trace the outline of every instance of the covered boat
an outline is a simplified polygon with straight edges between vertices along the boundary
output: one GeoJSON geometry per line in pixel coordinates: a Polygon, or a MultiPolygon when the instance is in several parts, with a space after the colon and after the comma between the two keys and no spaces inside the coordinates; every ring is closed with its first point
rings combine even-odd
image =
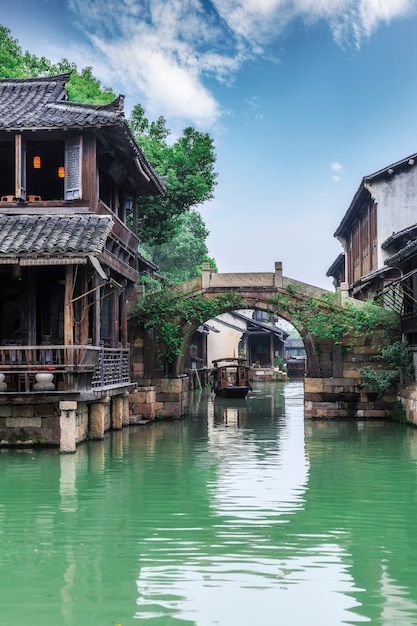
{"type": "Polygon", "coordinates": [[[306,359],[302,357],[293,357],[288,359],[286,364],[287,368],[287,373],[289,377],[301,377],[305,376],[305,367],[306,359]]]}
{"type": "Polygon", "coordinates": [[[249,367],[246,363],[246,359],[240,358],[225,358],[213,360],[213,368],[212,373],[213,377],[212,388],[216,396],[228,398],[245,398],[248,392],[251,388],[249,381],[249,367]]]}

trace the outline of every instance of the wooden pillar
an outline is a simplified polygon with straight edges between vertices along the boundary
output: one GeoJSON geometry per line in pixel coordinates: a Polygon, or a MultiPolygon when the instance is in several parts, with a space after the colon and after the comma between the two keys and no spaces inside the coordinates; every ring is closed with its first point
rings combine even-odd
{"type": "Polygon", "coordinates": [[[274,336],[272,332],[270,334],[270,356],[271,366],[273,369],[274,365],[275,358],[274,343],[274,336]]]}
{"type": "Polygon", "coordinates": [[[27,308],[26,313],[27,317],[26,321],[27,325],[27,335],[28,345],[37,345],[36,334],[36,313],[37,309],[36,302],[36,269],[31,267],[32,268],[28,268],[28,279],[27,302],[27,308]]]}
{"type": "MultiPolygon", "coordinates": [[[[84,296],[76,301],[73,305],[75,325],[74,333],[75,335],[75,343],[78,345],[86,345],[88,337],[88,296],[84,296]]],[[[76,295],[81,296],[88,291],[87,274],[87,270],[83,267],[78,269],[78,275],[76,295]]]]}
{"type": "Polygon", "coordinates": [[[101,337],[100,334],[101,325],[100,314],[100,297],[101,291],[98,287],[100,283],[100,278],[97,272],[96,274],[95,272],[93,280],[93,286],[94,290],[93,294],[94,302],[91,308],[93,312],[93,345],[99,345],[101,337]]]}
{"type": "Polygon", "coordinates": [[[132,207],[132,230],[136,236],[137,234],[138,236],[138,199],[136,194],[133,198],[132,207]]]}
{"type": "Polygon", "coordinates": [[[124,290],[119,298],[119,308],[120,330],[120,340],[122,344],[122,347],[126,347],[128,341],[127,318],[126,296],[126,292],[125,294],[124,290]]]}
{"type": "Polygon", "coordinates": [[[112,332],[111,341],[111,347],[118,347],[119,341],[119,298],[118,293],[115,291],[109,295],[110,301],[110,305],[111,327],[111,334],[112,332]]]}
{"type": "Polygon", "coordinates": [[[72,299],[73,293],[74,274],[72,265],[68,265],[66,268],[65,297],[64,318],[64,345],[74,345],[74,316],[72,299]]]}

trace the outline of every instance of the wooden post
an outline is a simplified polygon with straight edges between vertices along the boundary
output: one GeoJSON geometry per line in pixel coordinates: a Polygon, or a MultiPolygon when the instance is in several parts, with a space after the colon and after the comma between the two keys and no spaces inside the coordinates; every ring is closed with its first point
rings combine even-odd
{"type": "Polygon", "coordinates": [[[119,299],[119,304],[120,304],[119,308],[120,324],[120,340],[123,347],[127,347],[126,346],[128,342],[127,318],[126,295],[126,293],[123,291],[119,299]]]}
{"type": "Polygon", "coordinates": [[[132,207],[132,230],[136,236],[137,234],[138,236],[138,199],[136,194],[133,198],[132,207]]]}
{"type": "Polygon", "coordinates": [[[100,333],[101,328],[100,313],[100,295],[101,291],[98,287],[100,283],[100,279],[99,274],[95,273],[93,281],[93,285],[94,291],[93,293],[94,303],[91,307],[93,311],[93,345],[98,346],[101,338],[100,333]]]}

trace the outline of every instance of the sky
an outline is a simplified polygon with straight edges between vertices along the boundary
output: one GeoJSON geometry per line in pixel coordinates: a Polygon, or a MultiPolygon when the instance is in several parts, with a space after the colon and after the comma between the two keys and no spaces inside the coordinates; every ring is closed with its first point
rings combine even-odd
{"type": "Polygon", "coordinates": [[[214,139],[218,177],[213,199],[199,208],[210,234],[206,242],[220,272],[274,272],[274,261],[282,261],[284,276],[332,290],[332,283],[325,274],[343,248],[333,235],[364,177],[417,151],[416,123],[417,69],[414,46],[417,39],[417,0],[12,0],[0,0],[0,21],[24,49],[55,62],[64,57],[81,67],[93,66],[93,74],[116,93],[124,93],[126,117],[136,103],[142,103],[149,119],[164,116],[174,139],[187,125],[210,134],[214,139]]]}

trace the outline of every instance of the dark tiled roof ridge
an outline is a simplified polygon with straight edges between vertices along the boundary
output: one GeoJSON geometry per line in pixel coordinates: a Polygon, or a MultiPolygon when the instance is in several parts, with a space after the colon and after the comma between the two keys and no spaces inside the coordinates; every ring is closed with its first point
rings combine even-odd
{"type": "Polygon", "coordinates": [[[120,112],[122,118],[124,117],[124,113],[119,107],[117,103],[120,99],[120,96],[110,103],[105,105],[98,105],[90,103],[82,103],[73,101],[65,100],[61,100],[54,102],[49,103],[49,106],[56,109],[72,110],[77,111],[77,110],[82,111],[86,113],[90,110],[92,113],[99,112],[107,112],[111,113],[120,112]]]}
{"type": "Polygon", "coordinates": [[[0,256],[39,255],[53,256],[67,254],[99,255],[102,251],[107,238],[111,231],[113,222],[110,216],[102,216],[94,214],[70,215],[69,216],[51,215],[26,215],[16,216],[0,215],[0,256]]]}
{"type": "Polygon", "coordinates": [[[30,83],[32,84],[49,82],[53,83],[62,82],[64,86],[69,80],[73,71],[71,71],[57,75],[38,77],[14,78],[0,78],[0,85],[2,84],[11,83],[16,84],[30,83]]]}

